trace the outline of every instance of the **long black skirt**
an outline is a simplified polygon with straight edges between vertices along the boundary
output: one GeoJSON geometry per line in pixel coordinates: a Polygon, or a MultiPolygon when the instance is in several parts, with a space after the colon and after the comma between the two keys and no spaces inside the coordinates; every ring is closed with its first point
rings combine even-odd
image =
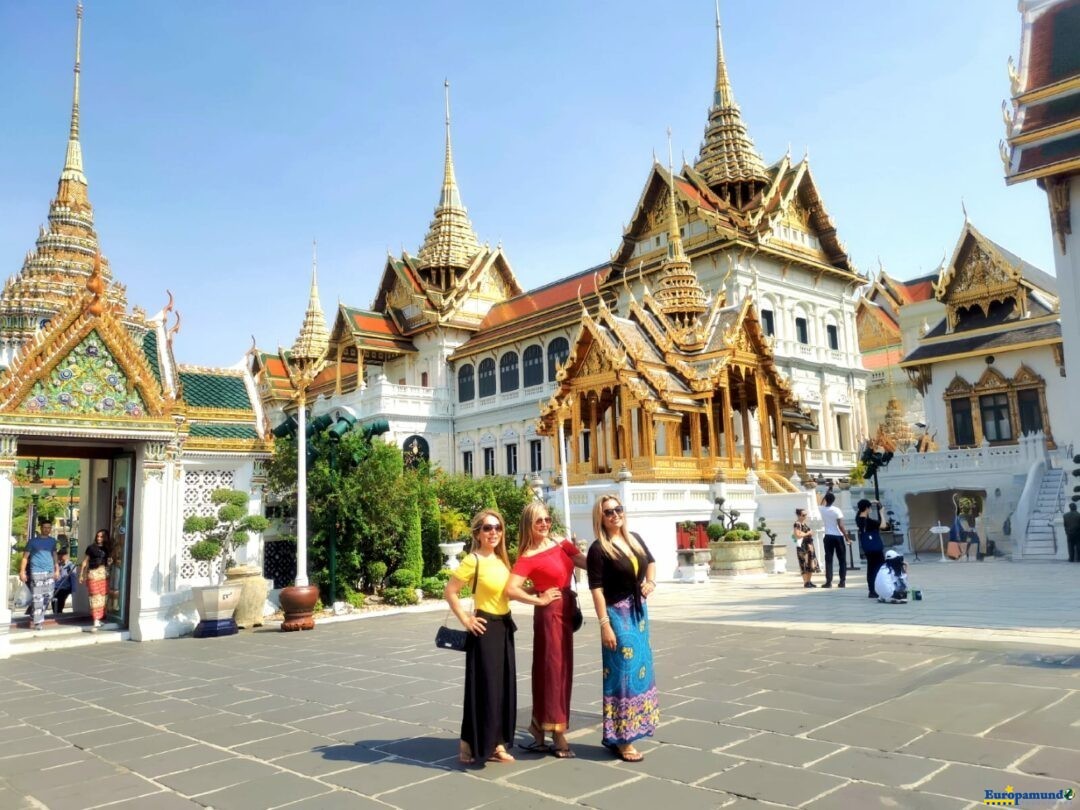
{"type": "Polygon", "coordinates": [[[461,739],[468,744],[476,762],[483,762],[493,754],[496,747],[502,743],[508,750],[513,744],[517,714],[516,695],[516,664],[513,638],[516,628],[510,614],[500,615],[477,611],[477,615],[486,620],[486,631],[480,636],[470,635],[466,643],[466,674],[461,739]]]}

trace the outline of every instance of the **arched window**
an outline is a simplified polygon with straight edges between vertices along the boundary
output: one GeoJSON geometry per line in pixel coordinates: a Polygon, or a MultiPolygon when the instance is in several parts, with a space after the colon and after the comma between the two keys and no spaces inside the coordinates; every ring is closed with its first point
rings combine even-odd
{"type": "Polygon", "coordinates": [[[495,362],[492,358],[484,359],[479,365],[478,372],[478,394],[480,398],[490,397],[496,395],[495,362]]]}
{"type": "Polygon", "coordinates": [[[475,395],[474,382],[474,368],[472,364],[467,364],[462,366],[458,373],[458,398],[459,402],[473,401],[475,395]]]}
{"type": "Polygon", "coordinates": [[[547,353],[548,369],[547,380],[550,382],[555,381],[558,364],[565,362],[569,353],[569,346],[568,341],[564,338],[560,337],[551,341],[548,347],[547,353]]]}
{"type": "Polygon", "coordinates": [[[499,387],[502,392],[516,391],[519,387],[519,379],[518,356],[516,352],[507,352],[501,357],[499,365],[500,379],[499,387]]]}
{"type": "Polygon", "coordinates": [[[429,372],[425,371],[421,373],[421,386],[427,388],[425,387],[429,387],[428,374],[429,372]]]}
{"type": "Polygon", "coordinates": [[[526,388],[539,385],[543,383],[543,350],[541,346],[534,344],[526,348],[523,354],[524,384],[526,388]]]}

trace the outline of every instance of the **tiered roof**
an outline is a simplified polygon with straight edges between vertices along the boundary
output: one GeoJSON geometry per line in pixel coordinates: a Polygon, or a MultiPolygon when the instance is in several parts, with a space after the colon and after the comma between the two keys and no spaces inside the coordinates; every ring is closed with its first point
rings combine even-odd
{"type": "Polygon", "coordinates": [[[738,208],[751,201],[757,192],[769,182],[763,161],[755,148],[734,96],[724,56],[719,10],[717,2],[716,19],[716,76],[713,99],[703,142],[694,168],[714,190],[738,208]]]}
{"type": "MultiPolygon", "coordinates": [[[[68,142],[56,196],[50,203],[47,226],[42,226],[34,250],[27,253],[19,274],[8,279],[0,296],[0,331],[7,340],[22,342],[28,339],[45,323],[57,315],[72,299],[80,296],[93,270],[93,264],[101,249],[93,223],[93,209],[88,197],[88,184],[84,171],[80,138],[80,97],[82,6],[77,5],[73,94],[68,142]]],[[[125,288],[113,281],[107,258],[101,257],[101,277],[106,287],[106,298],[121,320],[139,339],[146,332],[145,313],[138,309],[128,315],[125,288]]]]}

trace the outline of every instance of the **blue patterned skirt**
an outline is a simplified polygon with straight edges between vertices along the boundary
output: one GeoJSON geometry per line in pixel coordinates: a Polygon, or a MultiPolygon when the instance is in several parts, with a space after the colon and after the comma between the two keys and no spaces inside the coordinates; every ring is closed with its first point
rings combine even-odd
{"type": "Polygon", "coordinates": [[[659,721],[658,697],[653,668],[652,652],[649,641],[649,623],[647,606],[642,603],[642,612],[638,618],[634,616],[632,596],[607,606],[607,614],[616,637],[616,650],[602,649],[603,679],[603,743],[608,746],[625,745],[643,737],[652,736],[659,721]]]}

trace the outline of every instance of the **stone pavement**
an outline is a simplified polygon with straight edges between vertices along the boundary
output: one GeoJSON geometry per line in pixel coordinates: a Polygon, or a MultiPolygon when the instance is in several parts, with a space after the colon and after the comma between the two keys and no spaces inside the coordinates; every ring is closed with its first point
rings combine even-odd
{"type": "MultiPolygon", "coordinates": [[[[1076,791],[1080,766],[1080,645],[1076,633],[1080,566],[995,563],[913,566],[912,578],[927,599],[900,607],[870,602],[852,574],[847,590],[803,591],[795,574],[754,582],[662,587],[650,604],[663,721],[641,764],[617,763],[599,744],[599,662],[597,625],[592,618],[578,635],[571,762],[522,752],[516,764],[463,769],[456,761],[464,656],[432,647],[441,613],[411,613],[323,625],[308,634],[254,632],[228,638],[116,644],[26,655],[0,662],[0,808],[150,810],[208,807],[230,810],[243,808],[461,810],[465,808],[705,808],[981,808],[985,790],[1076,791]]],[[[531,621],[521,610],[518,632],[520,728],[528,723],[531,621]]],[[[1052,806],[1052,802],[1024,800],[1021,807],[1052,806]]]]}

